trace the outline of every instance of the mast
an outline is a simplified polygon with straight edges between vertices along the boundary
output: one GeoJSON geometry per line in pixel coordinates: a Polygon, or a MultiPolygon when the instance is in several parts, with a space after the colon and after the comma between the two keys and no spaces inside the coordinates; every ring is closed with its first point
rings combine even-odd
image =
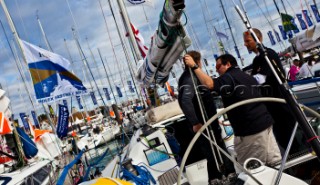
{"type": "Polygon", "coordinates": [[[98,50],[99,56],[104,68],[106,75],[108,83],[114,99],[116,104],[118,104],[112,88],[108,73],[108,72],[103,61],[101,53],[99,47],[98,50]]]}
{"type": "Polygon", "coordinates": [[[131,42],[130,42],[135,52],[134,58],[135,56],[136,61],[142,60],[142,56],[140,54],[138,46],[136,42],[134,34],[130,26],[131,21],[130,20],[128,16],[128,14],[125,8],[125,6],[123,2],[123,0],[117,0],[119,7],[120,11],[120,15],[121,13],[123,19],[124,25],[126,29],[129,34],[129,39],[130,37],[131,42]]]}
{"type": "MultiPolygon", "coordinates": [[[[108,1],[110,10],[113,16],[114,21],[116,26],[118,35],[120,39],[121,44],[126,58],[129,69],[130,74],[133,82],[134,87],[136,91],[138,98],[139,99],[143,102],[143,97],[140,93],[142,92],[140,91],[138,91],[136,85],[137,84],[133,74],[134,74],[132,65],[130,61],[131,61],[126,48],[125,45],[124,40],[121,34],[120,33],[119,27],[115,18],[115,17],[112,6],[111,7],[111,2],[110,0],[108,1]]],[[[100,7],[103,15],[104,15],[101,3],[101,1],[99,0],[100,7]]],[[[141,88],[140,89],[141,91],[141,88]]]]}
{"type": "Polygon", "coordinates": [[[236,42],[232,31],[231,26],[225,11],[224,6],[222,2],[222,0],[219,0],[224,14],[224,16],[226,19],[228,26],[229,29],[231,34],[232,38],[233,41],[235,46],[234,45],[235,51],[236,53],[238,58],[240,59],[242,67],[243,65],[244,67],[244,64],[241,58],[236,42]]]}
{"type": "Polygon", "coordinates": [[[40,29],[43,36],[48,49],[51,51],[53,51],[51,46],[49,42],[48,41],[47,35],[46,35],[44,31],[40,20],[38,14],[38,9],[36,12],[36,16],[40,29]]]}

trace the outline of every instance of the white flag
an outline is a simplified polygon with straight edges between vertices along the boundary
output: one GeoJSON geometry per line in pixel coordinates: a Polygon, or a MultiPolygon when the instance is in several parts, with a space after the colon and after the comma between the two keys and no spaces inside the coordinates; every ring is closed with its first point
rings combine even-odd
{"type": "Polygon", "coordinates": [[[23,50],[26,61],[28,64],[32,79],[37,100],[40,103],[57,101],[74,95],[80,95],[86,93],[86,89],[83,85],[81,80],[77,78],[74,74],[70,72],[70,62],[66,59],[59,55],[43,49],[39,47],[22,40],[20,40],[21,46],[23,50]]]}

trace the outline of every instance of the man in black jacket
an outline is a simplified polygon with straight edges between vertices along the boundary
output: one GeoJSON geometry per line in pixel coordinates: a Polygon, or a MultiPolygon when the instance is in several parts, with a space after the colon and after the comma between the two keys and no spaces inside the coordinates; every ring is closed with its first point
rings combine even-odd
{"type": "MultiPolygon", "coordinates": [[[[186,117],[190,124],[190,129],[195,133],[200,129],[205,122],[202,117],[207,120],[216,114],[216,107],[212,96],[210,91],[205,86],[201,85],[195,75],[194,76],[195,85],[199,91],[200,100],[197,98],[192,79],[192,74],[187,66],[185,70],[179,80],[179,92],[178,101],[181,108],[186,117]],[[203,117],[200,109],[199,102],[203,103],[204,111],[203,117]]],[[[217,170],[210,144],[205,137],[201,136],[197,142],[200,147],[201,151],[206,157],[208,161],[208,165],[209,179],[221,178],[221,173],[217,170]]],[[[216,120],[212,126],[217,144],[226,151],[227,151],[223,140],[221,136],[221,130],[219,125],[216,120]]],[[[197,64],[198,68],[201,68],[201,54],[196,51],[189,51],[187,55],[191,56],[197,64]]],[[[226,170],[226,175],[229,173],[234,172],[234,169],[232,163],[226,159],[224,159],[226,170]]]]}
{"type": "MultiPolygon", "coordinates": [[[[247,31],[243,33],[244,43],[248,50],[253,52],[257,55],[253,60],[252,66],[252,70],[251,75],[256,79],[258,83],[264,87],[264,91],[262,91],[262,96],[267,97],[283,98],[283,96],[280,89],[280,85],[264,57],[259,51],[255,42],[250,33],[247,31]]],[[[286,104],[270,102],[266,102],[265,105],[275,121],[274,127],[273,128],[275,136],[279,145],[284,149],[286,149],[292,133],[296,120],[294,116],[291,112],[289,106],[286,104]]],[[[280,76],[281,80],[285,78],[285,73],[279,57],[277,53],[273,50],[269,48],[266,48],[268,57],[271,62],[272,62],[273,66],[280,76]]],[[[298,152],[301,145],[295,137],[291,148],[290,153],[298,152]]],[[[263,39],[261,31],[255,28],[252,28],[261,43],[263,39]]]]}
{"type": "MultiPolygon", "coordinates": [[[[244,163],[246,159],[252,157],[260,159],[264,163],[269,164],[280,161],[281,157],[279,149],[277,146],[272,130],[272,125],[274,122],[272,118],[264,104],[258,102],[255,103],[243,105],[234,109],[230,110],[227,114],[234,131],[235,139],[234,138],[235,151],[237,154],[237,160],[240,164],[244,163]]],[[[235,59],[232,55],[226,54],[217,58],[216,69],[220,76],[214,80],[198,68],[193,70],[200,82],[211,90],[212,90],[221,95],[225,107],[241,101],[261,97],[257,88],[256,88],[258,84],[254,78],[240,70],[235,59]]],[[[185,55],[185,63],[188,67],[195,68],[196,64],[192,57],[189,55],[185,55]]]]}

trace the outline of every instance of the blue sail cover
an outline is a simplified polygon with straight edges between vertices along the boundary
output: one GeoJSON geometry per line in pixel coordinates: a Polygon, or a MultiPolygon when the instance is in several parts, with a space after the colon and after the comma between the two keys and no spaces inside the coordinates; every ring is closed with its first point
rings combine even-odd
{"type": "Polygon", "coordinates": [[[38,149],[37,149],[35,144],[31,139],[21,128],[17,127],[16,128],[16,129],[19,135],[22,145],[23,150],[26,157],[26,158],[30,159],[35,156],[36,156],[37,152],[38,154],[38,149]]]}

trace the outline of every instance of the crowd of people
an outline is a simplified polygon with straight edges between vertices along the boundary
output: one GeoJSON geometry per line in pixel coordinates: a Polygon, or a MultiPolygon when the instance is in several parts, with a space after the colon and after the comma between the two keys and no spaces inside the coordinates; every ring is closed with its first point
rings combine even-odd
{"type": "MultiPolygon", "coordinates": [[[[220,77],[214,78],[211,77],[201,70],[201,53],[193,50],[186,53],[183,59],[185,66],[185,70],[179,80],[179,94],[178,101],[182,110],[190,124],[190,132],[196,133],[209,118],[216,114],[216,107],[213,100],[213,94],[217,94],[221,96],[223,103],[225,107],[243,100],[261,97],[267,97],[284,98],[279,84],[259,47],[249,31],[243,32],[244,45],[256,55],[252,62],[252,71],[250,76],[240,69],[235,58],[229,54],[224,54],[216,58],[216,70],[220,77]],[[266,90],[262,90],[256,87],[266,87],[266,90]]],[[[226,113],[234,132],[234,148],[236,155],[236,159],[242,166],[245,160],[252,157],[257,158],[267,165],[271,165],[280,161],[288,145],[296,120],[287,104],[255,102],[251,104],[243,105],[226,113]]],[[[217,166],[212,159],[212,155],[205,138],[200,138],[197,144],[203,146],[202,152],[207,154],[209,176],[210,180],[221,177],[221,173],[227,175],[234,170],[231,166],[226,166],[228,170],[222,172],[217,170],[217,166]]],[[[289,72],[291,81],[312,76],[312,68],[315,62],[314,58],[311,59],[301,66],[299,60],[295,61],[289,72]]],[[[278,72],[282,80],[285,80],[286,73],[276,52],[270,48],[264,47],[267,55],[273,66],[278,72]]],[[[220,134],[221,132],[219,123],[216,121],[211,124],[213,128],[215,138],[218,144],[222,149],[226,150],[225,146],[220,134]]],[[[293,141],[290,153],[298,152],[300,146],[305,144],[303,139],[299,140],[295,138],[293,141]]],[[[263,38],[262,34],[259,29],[253,28],[254,33],[262,44],[263,38]]]]}

